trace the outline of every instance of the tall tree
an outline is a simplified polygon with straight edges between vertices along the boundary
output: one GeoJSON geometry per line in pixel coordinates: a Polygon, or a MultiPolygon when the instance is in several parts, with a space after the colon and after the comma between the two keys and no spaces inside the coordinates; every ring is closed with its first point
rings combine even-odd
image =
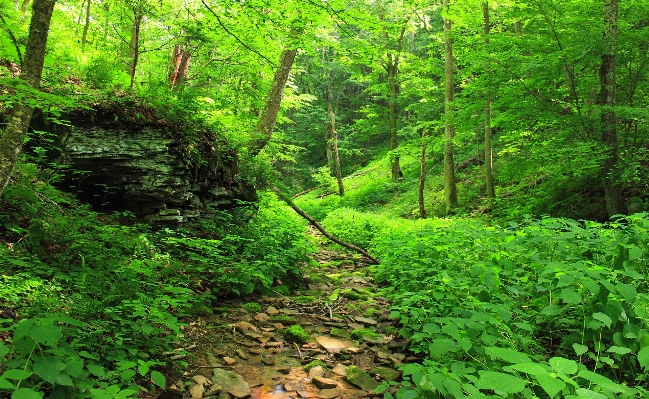
{"type": "MultiPolygon", "coordinates": [[[[27,43],[20,78],[28,86],[35,90],[39,90],[42,74],[49,29],[52,15],[56,0],[34,0],[32,7],[32,15],[27,43]]],[[[7,118],[8,122],[0,138],[0,195],[2,194],[10,179],[22,148],[33,112],[33,106],[28,102],[22,102],[15,105],[10,111],[7,118]]]]}
{"type": "MultiPolygon", "coordinates": [[[[384,65],[388,77],[389,101],[388,127],[389,131],[389,148],[392,152],[398,147],[397,139],[397,123],[399,111],[397,105],[399,90],[399,84],[398,80],[399,70],[399,65],[402,56],[401,52],[408,19],[406,19],[400,31],[396,44],[395,50],[387,52],[387,59],[384,65]]],[[[399,156],[395,154],[391,160],[391,174],[393,183],[397,181],[401,175],[399,156]]],[[[384,34],[387,42],[389,33],[388,35],[387,29],[384,34]]]]}
{"type": "Polygon", "coordinates": [[[455,134],[453,116],[454,84],[452,34],[451,36],[452,24],[449,14],[450,9],[449,0],[444,0],[444,5],[445,13],[443,17],[445,52],[444,56],[445,64],[445,123],[444,146],[444,186],[446,209],[446,214],[450,213],[452,209],[458,205],[454,160],[454,138],[455,134]]]}
{"type": "MultiPolygon", "coordinates": [[[[493,177],[493,158],[492,139],[491,116],[492,93],[489,87],[486,94],[485,117],[484,123],[485,147],[484,151],[485,157],[485,174],[486,192],[488,198],[495,198],[494,182],[493,177]]],[[[484,40],[487,60],[486,71],[488,75],[491,73],[490,69],[491,67],[489,59],[490,28],[489,11],[489,5],[488,0],[482,3],[484,26],[484,40]]]]}
{"type": "Polygon", "coordinates": [[[604,30],[603,35],[604,51],[602,55],[599,75],[600,81],[599,105],[602,106],[600,119],[601,125],[601,141],[609,150],[603,166],[603,175],[606,205],[609,216],[626,213],[626,207],[623,192],[623,187],[614,174],[618,163],[617,119],[614,108],[616,104],[616,66],[618,31],[618,0],[604,0],[604,30]]]}

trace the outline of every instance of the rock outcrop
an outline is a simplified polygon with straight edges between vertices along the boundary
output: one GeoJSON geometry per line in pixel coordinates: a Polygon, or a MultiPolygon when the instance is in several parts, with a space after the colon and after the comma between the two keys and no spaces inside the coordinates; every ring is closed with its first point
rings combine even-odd
{"type": "Polygon", "coordinates": [[[229,208],[241,201],[256,201],[255,190],[239,179],[237,168],[236,154],[220,139],[215,138],[208,132],[182,132],[167,123],[140,123],[121,120],[110,112],[100,114],[72,116],[70,126],[57,129],[60,155],[56,161],[65,177],[61,189],[78,194],[79,198],[103,210],[128,211],[153,223],[172,224],[185,222],[207,210],[229,208]]]}

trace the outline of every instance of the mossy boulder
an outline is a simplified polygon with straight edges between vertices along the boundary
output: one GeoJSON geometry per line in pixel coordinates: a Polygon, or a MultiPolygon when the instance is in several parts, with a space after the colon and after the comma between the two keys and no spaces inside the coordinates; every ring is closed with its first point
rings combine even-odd
{"type": "Polygon", "coordinates": [[[262,310],[261,306],[259,303],[253,302],[248,302],[242,306],[245,310],[251,313],[260,313],[262,310]]]}
{"type": "Polygon", "coordinates": [[[304,366],[304,370],[307,372],[311,369],[317,366],[323,367],[322,368],[323,370],[327,370],[328,369],[326,363],[320,360],[314,360],[304,366]]]}
{"type": "Polygon", "coordinates": [[[374,391],[381,384],[373,379],[370,375],[359,368],[355,366],[351,366],[346,369],[345,373],[345,377],[347,381],[356,386],[366,391],[374,391]]]}
{"type": "Polygon", "coordinates": [[[306,343],[312,341],[312,337],[299,325],[294,325],[285,330],[284,334],[284,338],[288,341],[293,342],[300,344],[306,343]]]}
{"type": "Polygon", "coordinates": [[[203,303],[195,303],[189,308],[188,312],[189,316],[196,317],[208,317],[213,315],[213,310],[208,306],[203,303]]]}

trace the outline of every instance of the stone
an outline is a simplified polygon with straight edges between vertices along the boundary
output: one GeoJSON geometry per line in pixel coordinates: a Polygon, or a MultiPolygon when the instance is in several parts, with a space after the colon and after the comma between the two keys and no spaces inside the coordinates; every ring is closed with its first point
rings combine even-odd
{"type": "Polygon", "coordinates": [[[207,162],[198,168],[190,167],[185,145],[179,141],[178,126],[153,120],[143,121],[133,118],[133,106],[125,105],[119,111],[98,107],[91,111],[81,110],[74,111],[64,117],[69,121],[69,126],[57,125],[55,133],[58,138],[57,147],[59,171],[63,174],[61,188],[73,187],[73,192],[82,200],[98,206],[105,202],[113,209],[126,210],[155,224],[175,225],[186,222],[188,218],[199,217],[202,211],[234,206],[238,200],[256,201],[256,194],[250,185],[237,179],[237,157],[223,140],[208,138],[195,146],[207,162]]]}
{"type": "Polygon", "coordinates": [[[390,354],[389,352],[385,352],[385,351],[380,350],[377,352],[377,356],[379,359],[386,360],[389,358],[390,354]]]}
{"type": "Polygon", "coordinates": [[[332,353],[340,352],[348,348],[352,347],[356,347],[356,343],[352,340],[340,338],[335,338],[327,336],[317,336],[315,339],[320,346],[324,348],[327,352],[332,353]]]}
{"type": "Polygon", "coordinates": [[[339,390],[336,388],[332,388],[328,389],[321,389],[317,396],[318,398],[327,399],[332,399],[338,396],[339,396],[339,390]]]}
{"type": "Polygon", "coordinates": [[[388,381],[395,381],[400,377],[401,373],[400,371],[390,368],[377,366],[369,370],[369,373],[373,375],[378,375],[382,379],[388,381]]]}
{"type": "Polygon", "coordinates": [[[364,329],[365,326],[362,324],[352,322],[348,322],[347,325],[348,326],[353,329],[355,330],[359,330],[364,329]]]}
{"type": "Polygon", "coordinates": [[[297,393],[301,398],[307,399],[312,398],[316,396],[316,394],[306,391],[302,390],[298,390],[297,393]]]}
{"type": "Polygon", "coordinates": [[[373,391],[381,384],[375,380],[368,374],[359,368],[354,366],[350,366],[347,370],[345,377],[347,381],[356,386],[366,391],[373,391]]]}
{"type": "Polygon", "coordinates": [[[261,360],[262,362],[263,363],[270,366],[271,365],[273,365],[275,361],[274,358],[275,357],[267,356],[262,356],[261,360]]]}
{"type": "Polygon", "coordinates": [[[265,313],[272,316],[272,315],[276,315],[279,314],[279,310],[274,307],[270,306],[266,309],[265,313]]]}
{"type": "MultiPolygon", "coordinates": [[[[290,373],[291,369],[292,368],[285,366],[281,366],[283,367],[277,367],[277,371],[282,374],[287,375],[290,373]]],[[[292,389],[295,390],[297,389],[292,389]]]]}
{"type": "Polygon", "coordinates": [[[235,373],[224,369],[214,369],[212,380],[212,383],[221,385],[223,391],[233,396],[238,399],[248,398],[252,393],[248,384],[241,375],[235,373]]]}
{"type": "Polygon", "coordinates": [[[321,389],[328,389],[335,388],[338,386],[338,382],[334,380],[322,377],[315,377],[312,379],[312,383],[321,389]]]}
{"type": "Polygon", "coordinates": [[[212,383],[209,379],[202,375],[196,375],[191,378],[198,384],[205,385],[212,385],[212,383]]]}
{"type": "Polygon", "coordinates": [[[237,363],[236,359],[229,357],[223,357],[223,361],[228,365],[233,365],[237,363]]]}
{"type": "Polygon", "coordinates": [[[265,323],[269,321],[270,317],[268,314],[264,313],[259,313],[255,316],[255,320],[261,323],[265,323]]]}
{"type": "Polygon", "coordinates": [[[308,375],[310,379],[311,378],[323,377],[325,373],[325,371],[323,367],[319,365],[318,365],[309,369],[308,375]]]}
{"type": "Polygon", "coordinates": [[[242,350],[240,349],[236,349],[235,352],[242,360],[247,360],[248,358],[247,354],[242,350]]]}
{"type": "Polygon", "coordinates": [[[376,325],[377,323],[377,321],[371,318],[361,317],[355,317],[355,320],[358,322],[368,325],[376,325]]]}
{"type": "Polygon", "coordinates": [[[341,363],[337,363],[333,368],[331,371],[334,374],[341,376],[345,376],[346,372],[347,366],[341,363]]]}
{"type": "Polygon", "coordinates": [[[215,395],[220,392],[222,386],[214,384],[204,393],[204,397],[209,397],[213,395],[215,395]]]}
{"type": "Polygon", "coordinates": [[[252,324],[245,321],[241,321],[236,323],[228,326],[233,327],[243,332],[250,330],[253,331],[257,331],[257,328],[253,325],[252,324]]]}
{"type": "Polygon", "coordinates": [[[204,385],[200,384],[191,384],[189,388],[189,392],[191,396],[191,399],[200,399],[202,398],[205,391],[204,385]]]}
{"type": "Polygon", "coordinates": [[[221,366],[222,364],[215,356],[211,354],[207,354],[207,360],[209,365],[212,366],[221,366]]]}

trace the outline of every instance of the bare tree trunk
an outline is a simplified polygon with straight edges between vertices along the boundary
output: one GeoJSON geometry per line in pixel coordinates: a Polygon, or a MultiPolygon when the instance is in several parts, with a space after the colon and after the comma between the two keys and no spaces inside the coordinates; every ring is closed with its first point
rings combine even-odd
{"type": "MultiPolygon", "coordinates": [[[[42,74],[49,29],[52,15],[56,0],[35,0],[32,6],[32,17],[30,25],[24,60],[21,71],[20,77],[29,87],[39,90],[42,74]]],[[[0,196],[3,192],[9,181],[16,163],[20,154],[33,112],[33,108],[25,103],[21,103],[14,106],[9,112],[7,118],[8,123],[0,137],[0,196]]]]}
{"type": "Polygon", "coordinates": [[[280,56],[280,67],[276,70],[271,88],[265,100],[265,105],[254,132],[259,136],[251,146],[251,155],[255,156],[265,147],[272,137],[273,132],[282,99],[284,89],[290,73],[297,51],[294,49],[285,49],[280,56]]]}
{"type": "Polygon", "coordinates": [[[174,53],[173,53],[170,65],[170,72],[169,76],[170,88],[173,89],[177,83],[179,70],[182,59],[182,51],[180,45],[176,45],[174,48],[174,53]]]}
{"type": "MultiPolygon", "coordinates": [[[[388,68],[389,100],[389,117],[388,121],[389,137],[389,148],[391,151],[396,150],[398,145],[397,140],[397,124],[398,112],[397,107],[398,85],[397,81],[398,67],[398,55],[393,63],[391,62],[388,68]]],[[[400,168],[399,156],[393,154],[391,157],[391,174],[393,182],[398,182],[401,173],[400,168]]]]}
{"type": "Polygon", "coordinates": [[[131,78],[130,87],[132,89],[134,88],[136,75],[140,52],[139,50],[139,46],[141,30],[141,24],[144,18],[144,14],[134,10],[134,15],[133,24],[130,42],[128,52],[128,57],[130,61],[128,65],[128,72],[131,78]]]}
{"type": "MultiPolygon", "coordinates": [[[[446,214],[450,213],[452,209],[458,205],[456,183],[454,165],[454,134],[453,111],[454,90],[453,65],[452,40],[451,34],[452,24],[447,14],[444,18],[445,63],[445,124],[444,147],[444,185],[446,208],[446,214]]],[[[448,13],[450,8],[449,4],[449,0],[444,0],[444,7],[448,13]]]]}
{"type": "Polygon", "coordinates": [[[85,23],[83,32],[82,37],[82,52],[85,48],[85,46],[88,41],[87,38],[89,30],[90,23],[91,9],[91,0],[86,0],[86,8],[85,23]]]}
{"type": "Polygon", "coordinates": [[[26,13],[27,11],[28,5],[29,7],[30,0],[23,0],[20,7],[21,13],[26,13]]]}
{"type": "Polygon", "coordinates": [[[622,186],[614,175],[617,165],[618,159],[617,120],[614,108],[616,104],[616,70],[618,23],[618,0],[604,0],[604,31],[603,35],[604,51],[601,62],[600,71],[600,83],[599,104],[602,108],[600,119],[601,123],[601,141],[608,149],[608,154],[603,166],[603,175],[606,206],[609,217],[618,214],[623,214],[627,211],[622,186]]]}
{"type": "Polygon", "coordinates": [[[418,198],[420,218],[426,218],[425,204],[424,191],[425,187],[426,165],[426,143],[425,139],[426,135],[426,128],[422,132],[421,160],[420,175],[419,185],[418,198]]]}
{"type": "MultiPolygon", "coordinates": [[[[492,140],[491,115],[492,92],[488,88],[485,109],[485,161],[485,177],[487,198],[495,198],[495,194],[493,174],[493,155],[492,140]]],[[[489,4],[486,0],[482,5],[483,9],[484,25],[484,41],[487,58],[489,55],[489,46],[490,40],[489,36],[490,32],[489,9],[489,4]]],[[[486,67],[486,73],[488,77],[491,73],[491,66],[488,60],[486,67]]]]}
{"type": "Polygon", "coordinates": [[[334,109],[333,104],[333,93],[331,81],[328,86],[328,112],[330,117],[331,125],[331,133],[333,141],[333,154],[335,173],[338,185],[339,193],[340,196],[344,196],[344,185],[342,177],[339,154],[338,147],[338,133],[336,129],[336,122],[334,109]]]}

